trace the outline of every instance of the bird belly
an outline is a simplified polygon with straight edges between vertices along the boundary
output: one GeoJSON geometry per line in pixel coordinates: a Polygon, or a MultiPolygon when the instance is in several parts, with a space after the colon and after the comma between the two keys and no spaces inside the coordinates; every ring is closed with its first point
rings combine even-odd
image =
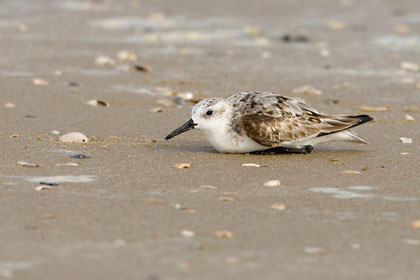
{"type": "Polygon", "coordinates": [[[259,144],[247,136],[245,135],[240,135],[235,133],[231,133],[215,134],[204,133],[208,142],[220,153],[247,153],[251,152],[264,150],[270,148],[259,144]]]}

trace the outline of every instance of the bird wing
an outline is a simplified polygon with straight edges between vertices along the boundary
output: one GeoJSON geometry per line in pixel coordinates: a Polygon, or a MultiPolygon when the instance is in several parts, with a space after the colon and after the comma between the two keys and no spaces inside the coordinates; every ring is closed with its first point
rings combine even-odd
{"type": "Polygon", "coordinates": [[[249,137],[263,146],[272,147],[278,146],[286,142],[290,142],[318,137],[345,130],[368,121],[363,119],[364,116],[332,116],[324,114],[320,112],[308,105],[293,98],[267,93],[254,93],[241,93],[241,98],[245,100],[239,103],[242,108],[237,108],[238,115],[236,125],[238,130],[245,133],[249,137]]]}

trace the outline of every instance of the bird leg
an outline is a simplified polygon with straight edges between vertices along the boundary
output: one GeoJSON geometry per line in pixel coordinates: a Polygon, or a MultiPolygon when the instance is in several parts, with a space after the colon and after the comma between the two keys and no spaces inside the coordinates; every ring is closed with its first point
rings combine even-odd
{"type": "Polygon", "coordinates": [[[276,147],[260,151],[251,152],[250,154],[257,154],[264,155],[271,154],[269,155],[278,154],[307,154],[312,152],[313,148],[311,145],[308,145],[301,148],[278,147],[276,147]]]}

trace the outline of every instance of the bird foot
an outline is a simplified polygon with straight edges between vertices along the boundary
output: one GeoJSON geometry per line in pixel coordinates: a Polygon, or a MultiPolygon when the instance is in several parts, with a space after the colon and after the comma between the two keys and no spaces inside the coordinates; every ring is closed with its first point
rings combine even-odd
{"type": "Polygon", "coordinates": [[[250,154],[256,154],[265,155],[270,154],[268,155],[279,154],[307,154],[312,152],[314,146],[308,145],[301,148],[296,148],[280,147],[276,147],[260,151],[251,152],[250,154]]]}

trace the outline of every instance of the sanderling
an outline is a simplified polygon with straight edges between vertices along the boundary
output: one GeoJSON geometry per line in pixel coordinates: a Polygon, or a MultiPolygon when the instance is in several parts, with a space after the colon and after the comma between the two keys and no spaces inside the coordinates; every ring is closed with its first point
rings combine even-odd
{"type": "Polygon", "coordinates": [[[312,151],[314,145],[335,140],[368,144],[348,129],[373,120],[369,115],[331,115],[325,114],[296,99],[269,92],[253,92],[240,92],[226,99],[218,98],[211,98],[202,100],[193,107],[191,119],[164,138],[168,140],[183,132],[196,128],[201,129],[209,142],[218,152],[227,153],[249,153],[253,152],[262,153],[288,152],[295,153],[308,153],[312,151]]]}

